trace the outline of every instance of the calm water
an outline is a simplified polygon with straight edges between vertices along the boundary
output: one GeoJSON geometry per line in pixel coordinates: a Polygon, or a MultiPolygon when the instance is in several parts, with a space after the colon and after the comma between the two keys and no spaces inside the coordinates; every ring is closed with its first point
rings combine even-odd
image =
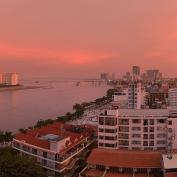
{"type": "Polygon", "coordinates": [[[23,81],[23,84],[28,85],[38,85],[44,86],[44,88],[23,90],[14,91],[10,91],[0,92],[0,130],[16,131],[20,128],[24,128],[29,126],[34,125],[37,120],[42,119],[54,118],[60,115],[62,115],[69,111],[72,111],[72,106],[76,103],[80,103],[86,101],[91,101],[106,94],[106,91],[109,87],[105,84],[96,84],[85,82],[81,82],[79,86],[76,86],[76,82],[72,81],[45,81],[43,80],[38,83],[34,83],[34,81],[23,81]]]}

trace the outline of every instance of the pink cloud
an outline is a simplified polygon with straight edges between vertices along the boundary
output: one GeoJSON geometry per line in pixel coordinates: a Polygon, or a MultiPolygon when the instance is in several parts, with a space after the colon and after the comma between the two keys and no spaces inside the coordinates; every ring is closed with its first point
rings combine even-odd
{"type": "Polygon", "coordinates": [[[49,62],[58,63],[64,63],[74,65],[84,65],[91,64],[97,62],[99,62],[113,57],[116,56],[110,53],[100,52],[91,51],[77,50],[79,49],[73,50],[60,50],[44,48],[30,48],[14,47],[14,46],[2,43],[0,43],[0,57],[12,57],[16,59],[37,60],[42,60],[46,62],[51,61],[49,62]]]}

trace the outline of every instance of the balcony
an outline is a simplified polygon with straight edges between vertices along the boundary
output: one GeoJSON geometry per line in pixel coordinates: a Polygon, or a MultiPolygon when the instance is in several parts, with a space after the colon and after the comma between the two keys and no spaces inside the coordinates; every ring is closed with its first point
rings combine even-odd
{"type": "Polygon", "coordinates": [[[20,147],[14,143],[12,147],[17,150],[21,152],[29,155],[35,157],[40,158],[47,161],[52,162],[54,162],[60,164],[64,163],[65,161],[70,159],[79,153],[95,141],[94,139],[90,139],[86,142],[84,142],[79,144],[75,146],[71,149],[66,152],[62,155],[60,155],[54,160],[50,158],[46,157],[48,156],[43,156],[43,154],[37,154],[37,149],[33,149],[24,147],[20,147]]]}

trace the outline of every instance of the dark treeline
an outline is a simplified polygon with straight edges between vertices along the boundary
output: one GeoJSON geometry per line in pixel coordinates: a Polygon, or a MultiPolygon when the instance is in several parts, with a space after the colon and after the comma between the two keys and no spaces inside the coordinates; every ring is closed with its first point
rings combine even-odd
{"type": "Polygon", "coordinates": [[[11,148],[0,148],[0,177],[46,177],[46,176],[42,168],[38,165],[32,159],[25,156],[19,156],[18,152],[17,152],[11,148]]]}
{"type": "Polygon", "coordinates": [[[4,131],[6,132],[0,132],[0,144],[5,144],[3,143],[11,142],[13,138],[13,136],[12,132],[4,131]]]}

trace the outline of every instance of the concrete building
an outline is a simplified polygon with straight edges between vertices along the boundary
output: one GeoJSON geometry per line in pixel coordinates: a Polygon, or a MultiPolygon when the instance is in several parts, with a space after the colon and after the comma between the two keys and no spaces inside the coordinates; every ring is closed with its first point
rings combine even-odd
{"type": "Polygon", "coordinates": [[[116,92],[114,93],[113,98],[113,102],[111,104],[114,106],[118,106],[120,108],[128,108],[128,89],[123,90],[125,91],[116,92]]]}
{"type": "Polygon", "coordinates": [[[177,110],[177,88],[170,88],[168,94],[169,106],[172,108],[176,108],[177,110]]]}
{"type": "Polygon", "coordinates": [[[22,154],[32,157],[47,171],[50,176],[54,176],[57,174],[61,174],[70,170],[74,168],[75,163],[78,161],[79,157],[84,150],[93,143],[92,135],[93,131],[91,127],[83,125],[84,126],[79,126],[65,125],[57,121],[56,123],[46,126],[29,130],[25,134],[23,133],[16,134],[13,140],[12,147],[18,151],[22,154]]]}
{"type": "Polygon", "coordinates": [[[109,73],[101,73],[100,78],[101,80],[105,80],[106,81],[110,79],[110,77],[109,73]]]}
{"type": "Polygon", "coordinates": [[[146,82],[153,82],[157,80],[161,80],[162,78],[162,73],[158,72],[160,71],[156,69],[151,69],[153,70],[147,70],[142,76],[142,80],[146,82]]]}
{"type": "Polygon", "coordinates": [[[19,77],[17,73],[4,73],[2,79],[2,84],[10,86],[14,86],[19,84],[19,77]]]}
{"type": "Polygon", "coordinates": [[[141,109],[141,106],[144,105],[144,99],[145,93],[142,88],[142,84],[137,82],[132,82],[129,84],[128,91],[128,108],[131,109],[141,109]]]}
{"type": "MultiPolygon", "coordinates": [[[[103,111],[99,118],[98,133],[98,147],[101,148],[123,149],[134,150],[132,149],[141,150],[163,150],[167,149],[168,143],[167,131],[173,124],[173,130],[177,133],[177,118],[169,118],[169,109],[138,109],[140,110],[132,109],[117,109],[113,110],[113,109],[103,111]]],[[[177,150],[177,139],[173,144],[173,148],[177,150]]]]}
{"type": "Polygon", "coordinates": [[[133,66],[132,68],[132,72],[133,80],[139,80],[140,78],[140,67],[138,66],[133,66]]]}
{"type": "Polygon", "coordinates": [[[177,149],[177,141],[174,137],[174,132],[177,132],[177,114],[170,110],[166,109],[113,109],[111,108],[103,111],[99,118],[98,133],[98,148],[94,149],[91,153],[87,161],[88,164],[86,168],[80,173],[80,177],[84,177],[84,175],[91,177],[101,176],[104,177],[133,177],[154,177],[154,174],[157,173],[163,175],[164,171],[164,177],[176,177],[177,173],[177,170],[175,149],[177,149]]]}

